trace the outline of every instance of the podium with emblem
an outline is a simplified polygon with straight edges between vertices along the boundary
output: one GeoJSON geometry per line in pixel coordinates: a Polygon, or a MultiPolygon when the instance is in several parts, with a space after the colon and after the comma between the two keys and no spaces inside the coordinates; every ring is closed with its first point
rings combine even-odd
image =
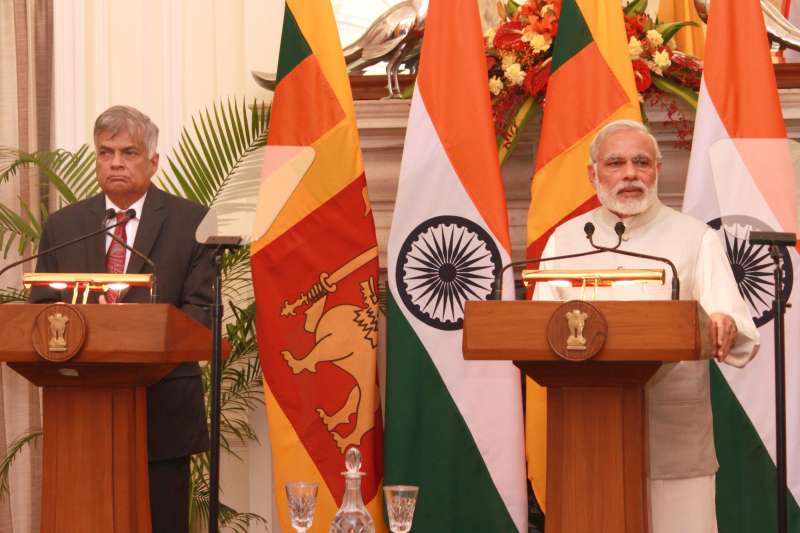
{"type": "Polygon", "coordinates": [[[146,387],[167,375],[180,362],[209,360],[211,348],[211,331],[173,306],[165,304],[85,305],[52,304],[0,305],[0,335],[3,339],[0,359],[43,390],[43,478],[41,532],[116,533],[151,532],[147,454],[146,387]]]}
{"type": "Polygon", "coordinates": [[[568,302],[538,301],[467,301],[465,307],[463,353],[466,360],[513,360],[517,366],[547,390],[547,533],[570,533],[580,531],[644,532],[649,530],[647,423],[644,387],[662,363],[706,359],[711,352],[706,315],[695,301],[581,301],[568,302]]]}

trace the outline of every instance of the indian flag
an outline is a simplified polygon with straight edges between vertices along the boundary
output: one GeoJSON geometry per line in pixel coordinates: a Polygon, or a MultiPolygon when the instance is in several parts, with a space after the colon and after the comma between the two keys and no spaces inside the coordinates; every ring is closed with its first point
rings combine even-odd
{"type": "MultiPolygon", "coordinates": [[[[477,6],[474,0],[455,0],[430,3],[418,76],[411,107],[388,249],[389,287],[385,481],[420,486],[413,531],[462,532],[506,532],[527,530],[527,505],[523,445],[520,372],[509,362],[464,362],[462,354],[463,306],[467,299],[487,299],[495,286],[495,277],[511,256],[505,199],[491,117],[487,73],[477,6]]],[[[504,297],[514,295],[511,274],[505,278],[504,297]]]]}
{"type": "Polygon", "coordinates": [[[363,453],[362,495],[379,531],[383,531],[381,483],[383,464],[383,433],[377,381],[376,354],[378,314],[378,258],[374,224],[368,198],[351,91],[331,5],[328,1],[288,0],[285,7],[276,86],[269,127],[268,144],[313,147],[313,161],[296,188],[269,182],[286,175],[272,172],[280,164],[266,156],[263,174],[273,190],[287,193],[260,199],[258,216],[271,215],[266,233],[251,245],[253,281],[257,307],[256,323],[259,354],[265,378],[265,393],[274,471],[274,483],[282,531],[291,531],[283,484],[297,481],[318,482],[319,491],[313,531],[325,531],[342,501],[344,490],[344,452],[354,445],[363,453]]]}
{"type": "MultiPolygon", "coordinates": [[[[775,456],[776,439],[774,406],[773,265],[767,247],[748,244],[749,231],[796,231],[795,178],[761,11],[758,1],[714,0],[710,5],[705,67],[700,93],[683,211],[702,219],[717,231],[725,246],[742,296],[747,301],[761,336],[761,348],[755,359],[742,369],[712,364],[711,380],[715,439],[720,468],[717,474],[717,515],[720,532],[776,531],[776,479],[775,456]]],[[[791,531],[800,531],[800,511],[797,504],[800,491],[800,424],[798,420],[800,401],[800,299],[794,286],[800,274],[800,259],[795,249],[783,249],[782,256],[785,281],[781,291],[791,306],[785,315],[787,412],[788,499],[791,531]]]]}
{"type": "MultiPolygon", "coordinates": [[[[528,222],[528,258],[540,257],[548,238],[559,224],[599,206],[594,189],[588,178],[587,164],[591,140],[599,129],[608,122],[620,119],[640,120],[639,104],[627,45],[622,9],[618,1],[563,0],[545,102],[539,145],[536,157],[528,222]]],[[[546,390],[528,378],[527,383],[526,437],[528,458],[528,471],[537,499],[544,510],[546,503],[546,390]]]]}

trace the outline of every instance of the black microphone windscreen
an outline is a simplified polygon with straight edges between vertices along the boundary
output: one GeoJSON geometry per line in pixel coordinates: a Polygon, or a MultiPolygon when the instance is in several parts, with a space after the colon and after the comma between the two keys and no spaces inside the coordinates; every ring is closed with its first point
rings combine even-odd
{"type": "Polygon", "coordinates": [[[626,229],[624,223],[620,221],[616,223],[614,229],[616,234],[620,237],[625,233],[626,229]]]}
{"type": "Polygon", "coordinates": [[[112,208],[110,208],[105,211],[104,221],[115,217],[116,215],[116,211],[112,208]]]}
{"type": "Polygon", "coordinates": [[[129,220],[135,219],[137,215],[136,210],[132,208],[129,208],[125,213],[129,220]]]}
{"type": "Polygon", "coordinates": [[[595,227],[593,223],[589,222],[587,222],[584,226],[584,231],[588,239],[592,236],[595,231],[595,227]]]}

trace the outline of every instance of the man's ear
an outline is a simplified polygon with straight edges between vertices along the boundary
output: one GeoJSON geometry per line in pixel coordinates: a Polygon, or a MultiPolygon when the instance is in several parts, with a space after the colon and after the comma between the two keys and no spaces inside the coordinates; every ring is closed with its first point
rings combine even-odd
{"type": "Polygon", "coordinates": [[[592,164],[587,165],[587,173],[588,179],[593,188],[595,187],[596,164],[594,163],[592,164]]]}
{"type": "Polygon", "coordinates": [[[154,175],[156,173],[158,169],[159,159],[159,155],[160,154],[156,153],[150,158],[150,161],[153,166],[153,171],[154,175]]]}

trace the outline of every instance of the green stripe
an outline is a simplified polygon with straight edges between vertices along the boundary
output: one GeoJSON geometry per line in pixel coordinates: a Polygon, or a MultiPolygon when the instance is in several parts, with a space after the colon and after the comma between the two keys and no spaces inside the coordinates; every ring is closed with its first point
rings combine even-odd
{"type": "MultiPolygon", "coordinates": [[[[418,484],[420,491],[412,531],[445,533],[484,532],[498,533],[518,531],[495,486],[472,436],[430,357],[391,296],[388,300],[388,336],[384,484],[418,484]]],[[[451,357],[461,357],[454,352],[451,357]]]]}
{"type": "MultiPolygon", "coordinates": [[[[745,533],[777,531],[776,510],[776,468],[752,423],[716,364],[711,364],[711,391],[716,449],[720,466],[716,479],[718,530],[725,533],[745,533]]],[[[788,497],[789,532],[800,532],[800,509],[790,491],[788,497]]],[[[774,402],[774,398],[764,398],[764,401],[774,402]]]]}
{"type": "Polygon", "coordinates": [[[559,67],[587,46],[593,42],[593,38],[586,22],[575,0],[564,0],[562,6],[558,24],[558,32],[554,44],[551,70],[551,74],[556,72],[559,67]]]}
{"type": "Polygon", "coordinates": [[[278,83],[292,70],[302,61],[312,53],[311,49],[298,26],[295,18],[288,5],[285,9],[282,32],[276,81],[278,83]]]}

